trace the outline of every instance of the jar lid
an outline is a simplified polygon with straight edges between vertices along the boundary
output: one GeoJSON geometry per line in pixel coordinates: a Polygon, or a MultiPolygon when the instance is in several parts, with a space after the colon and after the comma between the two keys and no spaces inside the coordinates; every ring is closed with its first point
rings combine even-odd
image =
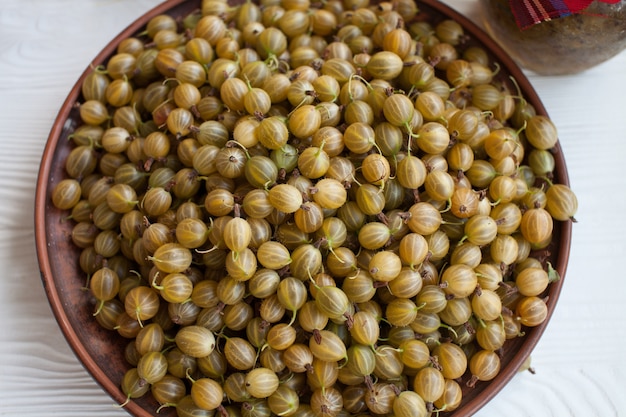
{"type": "MultiPolygon", "coordinates": [[[[536,24],[582,12],[595,0],[527,0],[523,1],[517,0],[510,0],[510,5],[516,20],[518,26],[522,29],[526,29],[536,24]]],[[[621,0],[597,0],[601,2],[612,4],[618,3],[621,0]]]]}

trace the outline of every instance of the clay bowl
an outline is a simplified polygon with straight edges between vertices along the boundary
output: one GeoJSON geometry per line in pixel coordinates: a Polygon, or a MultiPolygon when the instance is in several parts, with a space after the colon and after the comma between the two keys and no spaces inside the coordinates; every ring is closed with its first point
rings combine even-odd
{"type": "MultiPolygon", "coordinates": [[[[94,301],[83,288],[85,277],[78,265],[80,250],[71,243],[72,222],[64,220],[68,213],[57,209],[51,204],[51,191],[59,181],[66,177],[64,162],[71,148],[68,137],[81,123],[75,103],[81,102],[81,83],[90,71],[89,67],[80,77],[63,104],[51,130],[41,163],[36,192],[36,243],[43,285],[57,321],[70,346],[89,373],[116,402],[122,403],[127,399],[120,389],[121,378],[129,367],[124,358],[124,349],[128,341],[114,332],[102,329],[93,317],[94,301]]],[[[479,383],[472,389],[464,388],[462,405],[449,415],[459,417],[472,415],[497,394],[512,378],[537,344],[555,308],[564,279],[569,254],[571,237],[571,223],[556,222],[553,241],[549,249],[551,262],[563,278],[550,285],[545,295],[549,297],[548,306],[548,319],[542,325],[526,330],[526,336],[508,341],[504,346],[501,371],[493,381],[479,383]]],[[[472,43],[483,46],[501,67],[499,76],[507,80],[509,75],[516,79],[524,96],[535,108],[538,114],[548,114],[533,88],[518,66],[488,35],[466,18],[448,7],[434,0],[418,1],[420,13],[418,18],[434,22],[451,17],[463,26],[472,43]]],[[[153,9],[138,19],[108,44],[93,60],[94,65],[105,63],[113,54],[120,41],[141,31],[153,16],[165,13],[175,17],[185,16],[200,7],[200,1],[171,0],[153,9]]],[[[125,410],[137,417],[151,417],[159,406],[149,394],[126,404],[125,410]]],[[[561,148],[558,144],[553,151],[556,160],[555,181],[568,185],[568,176],[561,148]]],[[[172,407],[160,411],[159,415],[168,417],[177,415],[172,407]]]]}

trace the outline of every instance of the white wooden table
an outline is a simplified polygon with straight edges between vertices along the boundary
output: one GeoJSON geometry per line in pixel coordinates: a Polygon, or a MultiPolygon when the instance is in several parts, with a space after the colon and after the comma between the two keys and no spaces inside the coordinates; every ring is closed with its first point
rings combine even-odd
{"type": "MultiPolygon", "coordinates": [[[[53,317],[40,280],[35,251],[33,224],[34,191],[39,162],[51,125],[61,104],[78,77],[96,55],[118,32],[161,0],[0,0],[0,271],[0,416],[74,417],[93,416],[112,417],[125,415],[85,371],[68,346],[53,317]]],[[[476,415],[481,417],[626,416],[626,333],[624,329],[624,307],[626,299],[626,281],[621,263],[626,259],[626,190],[624,186],[626,151],[626,52],[610,61],[580,75],[561,77],[542,77],[528,74],[559,130],[573,188],[578,195],[580,206],[574,230],[570,263],[566,280],[556,311],[542,339],[532,355],[537,374],[521,373],[491,402],[476,415]]],[[[445,0],[449,4],[478,22],[477,0],[445,0]]]]}

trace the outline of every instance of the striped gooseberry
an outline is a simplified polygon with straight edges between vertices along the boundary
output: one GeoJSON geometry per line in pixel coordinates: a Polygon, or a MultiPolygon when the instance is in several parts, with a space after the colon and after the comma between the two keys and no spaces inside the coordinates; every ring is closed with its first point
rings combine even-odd
{"type": "Polygon", "coordinates": [[[518,241],[512,235],[504,235],[498,234],[490,244],[489,251],[493,262],[503,265],[511,265],[517,260],[519,251],[518,241]]]}
{"type": "Polygon", "coordinates": [[[441,321],[451,326],[458,326],[468,321],[472,314],[471,302],[467,296],[462,298],[455,298],[448,300],[445,307],[439,314],[441,321]]]}
{"type": "Polygon", "coordinates": [[[364,177],[371,184],[383,187],[391,175],[391,170],[389,162],[383,155],[377,153],[373,153],[366,156],[361,165],[361,169],[364,177]]]}
{"type": "Polygon", "coordinates": [[[480,321],[476,329],[476,341],[481,348],[493,351],[500,349],[503,345],[506,339],[506,336],[503,323],[500,319],[495,319],[497,320],[480,321]]]}
{"type": "Polygon", "coordinates": [[[141,356],[137,364],[137,370],[140,380],[147,384],[153,384],[161,380],[166,375],[168,366],[166,358],[164,354],[158,351],[151,351],[153,352],[148,352],[141,356]]]}
{"type": "Polygon", "coordinates": [[[272,150],[279,149],[286,144],[289,138],[289,132],[286,121],[281,116],[271,116],[263,119],[257,128],[257,137],[259,142],[266,148],[272,150]]]}
{"type": "Polygon", "coordinates": [[[435,207],[428,203],[424,202],[419,202],[412,205],[409,209],[406,215],[407,216],[406,223],[411,231],[423,235],[429,235],[435,232],[440,226],[442,222],[441,213],[435,207]]]}
{"type": "Polygon", "coordinates": [[[126,401],[121,405],[124,405],[129,402],[131,398],[139,398],[146,394],[150,389],[150,385],[144,382],[139,375],[136,367],[133,367],[125,372],[122,378],[121,385],[120,383],[122,392],[126,395],[126,401]]]}
{"type": "Polygon", "coordinates": [[[396,298],[387,304],[385,312],[385,319],[393,326],[398,326],[400,327],[409,325],[415,320],[418,310],[417,306],[411,299],[405,298],[396,298]]]}
{"type": "Polygon", "coordinates": [[[208,192],[204,200],[204,207],[211,216],[225,216],[230,214],[235,207],[235,196],[229,190],[218,188],[208,192]]]}
{"type": "Polygon", "coordinates": [[[306,233],[313,233],[321,227],[323,221],[324,215],[323,211],[319,204],[312,202],[304,202],[302,206],[294,213],[294,222],[299,229],[306,233]]]}
{"type": "Polygon", "coordinates": [[[268,198],[271,205],[277,210],[287,213],[293,213],[299,209],[303,202],[302,193],[295,187],[288,184],[277,184],[269,190],[268,198]]]}
{"type": "Polygon", "coordinates": [[[540,248],[545,246],[549,241],[552,235],[553,227],[553,220],[549,212],[542,208],[533,208],[526,210],[522,216],[520,227],[521,232],[525,239],[533,245],[533,247],[540,248]]]}
{"type": "Polygon", "coordinates": [[[465,372],[467,368],[467,358],[465,353],[462,348],[455,344],[450,342],[444,342],[437,346],[432,353],[437,357],[437,362],[441,368],[441,372],[444,378],[454,380],[461,377],[465,372]]]}
{"type": "Polygon", "coordinates": [[[316,107],[311,104],[304,104],[297,108],[289,115],[288,122],[288,126],[289,130],[295,137],[303,139],[312,136],[321,126],[322,120],[320,111],[316,107]]]}
{"type": "Polygon", "coordinates": [[[397,417],[426,417],[428,413],[424,399],[416,392],[407,390],[400,393],[394,401],[392,406],[393,414],[397,417]]]}
{"type": "Polygon", "coordinates": [[[237,337],[231,337],[227,338],[223,348],[223,355],[230,366],[239,371],[245,371],[251,369],[255,364],[257,352],[249,341],[243,338],[237,337]]]}
{"type": "Polygon", "coordinates": [[[272,413],[282,416],[288,416],[292,415],[298,411],[300,402],[300,398],[297,392],[293,389],[285,385],[281,384],[267,399],[267,404],[272,413]]]}
{"type": "Polygon", "coordinates": [[[349,125],[345,130],[343,135],[345,148],[357,154],[363,154],[371,150],[375,142],[375,131],[370,125],[362,122],[357,122],[349,125]]]}
{"type": "Polygon", "coordinates": [[[273,241],[268,241],[261,244],[257,249],[256,256],[259,263],[265,268],[273,269],[277,270],[290,264],[292,260],[290,252],[284,245],[279,242],[273,241]]]}
{"type": "Polygon", "coordinates": [[[380,345],[376,347],[376,365],[374,371],[374,375],[380,379],[385,380],[393,380],[401,377],[404,367],[400,357],[400,353],[397,349],[391,348],[387,345],[380,345]]]}
{"type": "MultiPolygon", "coordinates": [[[[320,312],[321,312],[331,319],[337,319],[350,314],[350,305],[351,303],[344,291],[340,288],[333,285],[325,285],[319,286],[315,284],[316,291],[314,296],[316,304],[320,312]]],[[[321,275],[325,276],[326,274],[321,275]]]]}
{"type": "Polygon", "coordinates": [[[538,296],[543,293],[550,283],[550,279],[548,274],[544,269],[535,267],[530,267],[522,270],[516,275],[515,279],[516,287],[521,294],[525,296],[538,296]]]}
{"type": "Polygon", "coordinates": [[[414,378],[413,390],[426,402],[427,407],[430,402],[432,407],[433,402],[440,398],[444,391],[445,379],[442,373],[436,368],[427,366],[418,371],[414,378]]]}
{"type": "Polygon", "coordinates": [[[323,145],[320,148],[312,146],[307,148],[302,152],[300,154],[298,158],[298,169],[306,178],[315,179],[322,177],[328,170],[330,166],[330,159],[328,155],[324,150],[323,145]]]}
{"type": "Polygon", "coordinates": [[[415,315],[415,320],[408,325],[415,332],[421,334],[428,334],[438,330],[442,325],[441,321],[437,313],[432,313],[424,312],[419,309],[415,315]]]}
{"type": "Polygon", "coordinates": [[[501,300],[494,290],[482,289],[476,292],[471,298],[472,310],[475,316],[484,321],[492,321],[497,319],[502,313],[502,304],[501,300]]]}
{"type": "Polygon", "coordinates": [[[398,276],[402,267],[402,262],[400,257],[392,251],[383,250],[375,253],[373,257],[370,260],[368,266],[368,270],[372,278],[376,281],[389,282],[398,276]]]}
{"type": "Polygon", "coordinates": [[[429,348],[423,341],[413,338],[403,341],[398,347],[402,363],[406,366],[416,369],[420,369],[430,363],[431,357],[429,348]]]}
{"type": "Polygon", "coordinates": [[[176,333],[175,340],[176,346],[186,355],[196,358],[204,357],[209,355],[215,347],[215,338],[212,331],[197,325],[190,325],[182,328],[176,333]]]}
{"type": "Polygon", "coordinates": [[[466,384],[469,387],[473,388],[478,381],[489,381],[496,377],[500,370],[500,366],[501,362],[498,354],[493,351],[483,349],[478,351],[471,356],[469,363],[469,369],[472,375],[466,384]]]}
{"type": "Polygon", "coordinates": [[[315,301],[313,300],[305,302],[301,308],[298,314],[297,319],[300,326],[304,330],[308,332],[312,332],[315,330],[320,330],[326,327],[329,320],[328,316],[327,316],[320,311],[315,301]]]}
{"type": "Polygon", "coordinates": [[[411,189],[417,189],[424,184],[427,174],[426,166],[422,160],[419,157],[409,154],[399,161],[396,168],[396,177],[398,181],[403,187],[411,189]]]}
{"type": "Polygon", "coordinates": [[[434,402],[434,406],[438,409],[443,409],[447,410],[452,411],[456,409],[460,406],[462,399],[462,388],[458,382],[454,380],[446,379],[444,388],[444,392],[440,398],[434,402]]]}
{"type": "Polygon", "coordinates": [[[546,197],[546,209],[555,220],[566,221],[571,219],[573,220],[578,208],[578,202],[576,196],[570,188],[563,184],[554,184],[548,188],[545,193],[546,197]]]}
{"type": "Polygon", "coordinates": [[[315,330],[312,337],[309,340],[309,347],[314,357],[322,361],[329,362],[338,362],[347,357],[347,353],[345,344],[338,335],[328,330],[315,330]]]}
{"type": "Polygon", "coordinates": [[[296,373],[305,372],[311,369],[314,358],[310,350],[306,344],[300,343],[293,343],[283,351],[283,359],[286,365],[289,370],[296,373]]]}
{"type": "Polygon", "coordinates": [[[307,300],[307,289],[302,281],[293,277],[289,277],[282,279],[278,286],[276,294],[279,304],[292,313],[291,324],[295,321],[298,311],[307,300]]]}
{"type": "Polygon", "coordinates": [[[309,278],[309,275],[316,274],[323,269],[322,253],[317,247],[309,243],[304,243],[296,246],[291,252],[291,258],[292,260],[289,268],[291,274],[296,278],[304,281],[309,278]]]}
{"type": "Polygon", "coordinates": [[[470,266],[462,264],[453,264],[446,268],[441,275],[441,281],[442,287],[446,293],[458,298],[466,297],[472,294],[476,288],[477,282],[477,277],[475,271],[470,266]]]}
{"type": "Polygon", "coordinates": [[[543,115],[534,115],[528,118],[525,131],[526,137],[528,141],[534,148],[542,150],[548,150],[554,147],[558,140],[558,136],[556,127],[550,118],[543,115]]]}
{"type": "Polygon", "coordinates": [[[373,414],[382,414],[391,413],[393,405],[397,397],[397,388],[394,384],[387,382],[378,382],[373,384],[372,388],[367,390],[365,394],[365,401],[368,408],[373,414]]]}
{"type": "Polygon", "coordinates": [[[529,296],[527,297],[522,297],[517,304],[516,311],[517,316],[522,325],[532,327],[538,326],[546,320],[548,313],[548,309],[545,301],[537,296],[529,296]]]}
{"type": "Polygon", "coordinates": [[[544,176],[551,177],[556,165],[555,159],[552,153],[548,150],[532,149],[528,154],[528,164],[531,168],[536,176],[540,177],[544,176]]]}
{"type": "Polygon", "coordinates": [[[427,313],[438,313],[444,309],[447,304],[447,299],[446,294],[440,286],[436,285],[425,285],[417,296],[416,303],[421,306],[420,311],[427,313]]]}
{"type": "Polygon", "coordinates": [[[396,296],[402,298],[411,298],[417,295],[420,291],[423,285],[423,281],[419,272],[415,269],[408,267],[403,267],[398,275],[392,280],[388,284],[389,291],[396,296]]]}
{"type": "Polygon", "coordinates": [[[395,53],[390,51],[385,51],[383,50],[372,55],[366,66],[367,71],[373,78],[377,78],[385,80],[391,80],[397,77],[401,72],[403,68],[403,63],[402,58],[395,53]]]}
{"type": "Polygon", "coordinates": [[[249,184],[257,188],[269,189],[274,183],[275,185],[278,175],[278,168],[272,159],[263,155],[253,155],[245,163],[244,174],[249,184]]]}
{"type": "MultiPolygon", "coordinates": [[[[211,378],[203,377],[192,381],[190,393],[194,403],[200,408],[204,410],[214,410],[222,407],[223,389],[219,383],[211,378]]],[[[191,377],[187,378],[191,380],[191,377]]]]}
{"type": "Polygon", "coordinates": [[[343,282],[341,287],[351,301],[355,303],[363,303],[371,300],[376,292],[376,288],[374,285],[374,280],[368,272],[358,268],[355,275],[347,277],[343,282]]]}
{"type": "Polygon", "coordinates": [[[368,376],[374,371],[376,358],[373,350],[370,346],[354,343],[347,350],[347,368],[355,374],[364,377],[368,376]]]}
{"type": "Polygon", "coordinates": [[[462,240],[466,240],[479,246],[483,246],[492,242],[497,235],[497,224],[495,220],[487,215],[477,214],[468,219],[464,227],[464,236],[462,240]]]}
{"type": "Polygon", "coordinates": [[[268,331],[266,337],[266,341],[267,345],[271,348],[279,351],[283,351],[289,347],[295,342],[296,338],[296,331],[293,327],[286,323],[277,323],[272,325],[268,331]]]}

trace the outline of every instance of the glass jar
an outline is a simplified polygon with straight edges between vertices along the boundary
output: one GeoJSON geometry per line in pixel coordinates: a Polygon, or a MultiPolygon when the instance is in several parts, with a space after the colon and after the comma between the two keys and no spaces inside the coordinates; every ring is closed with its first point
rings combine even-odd
{"type": "Polygon", "coordinates": [[[606,61],[626,48],[626,0],[611,4],[595,0],[582,12],[542,22],[522,30],[518,26],[510,5],[510,0],[483,0],[484,25],[486,30],[511,56],[521,66],[542,75],[558,75],[578,73],[606,61]]]}

